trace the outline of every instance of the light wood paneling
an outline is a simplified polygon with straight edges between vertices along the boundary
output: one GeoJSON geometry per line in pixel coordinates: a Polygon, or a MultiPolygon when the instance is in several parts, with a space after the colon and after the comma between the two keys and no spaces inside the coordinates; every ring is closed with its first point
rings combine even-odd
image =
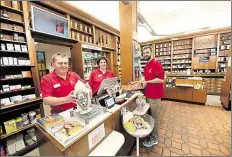
{"type": "Polygon", "coordinates": [[[72,71],[77,73],[81,78],[84,78],[83,62],[82,57],[82,48],[81,43],[76,43],[71,49],[71,57],[73,61],[72,62],[72,71]]]}
{"type": "Polygon", "coordinates": [[[137,9],[133,8],[137,6],[137,1],[132,1],[128,4],[126,5],[120,1],[119,3],[120,17],[120,41],[121,61],[121,72],[122,76],[121,81],[122,84],[127,84],[131,81],[133,80],[133,42],[132,44],[133,31],[135,31],[137,23],[137,17],[135,17],[137,14],[137,9]],[[132,18],[136,18],[136,20],[134,19],[132,18]]]}

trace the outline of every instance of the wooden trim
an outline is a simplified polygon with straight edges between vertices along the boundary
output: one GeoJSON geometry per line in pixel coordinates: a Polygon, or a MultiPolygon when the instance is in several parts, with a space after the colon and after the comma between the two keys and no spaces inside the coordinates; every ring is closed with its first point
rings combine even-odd
{"type": "Polygon", "coordinates": [[[80,9],[75,6],[64,1],[54,1],[56,2],[50,1],[44,1],[42,2],[38,2],[40,3],[48,6],[52,8],[54,8],[71,15],[90,24],[94,25],[102,29],[107,32],[115,35],[118,36],[120,35],[120,32],[112,27],[89,14],[80,9]]]}
{"type": "Polygon", "coordinates": [[[70,40],[71,38],[71,21],[70,16],[71,15],[67,14],[68,26],[68,30],[69,34],[68,35],[70,40]]]}
{"type": "Polygon", "coordinates": [[[124,4],[120,1],[119,7],[120,11],[120,32],[121,30],[120,38],[120,42],[121,60],[121,76],[122,74],[121,81],[122,85],[127,83],[133,80],[133,72],[132,68],[133,60],[132,62],[133,57],[132,50],[132,12],[132,6],[130,5],[126,5],[124,4]],[[123,44],[126,43],[128,44],[123,44]]]}
{"type": "Polygon", "coordinates": [[[77,73],[83,80],[84,78],[84,71],[83,67],[82,52],[82,43],[76,43],[71,49],[72,66],[72,71],[77,73]]]}
{"type": "Polygon", "coordinates": [[[142,42],[139,44],[144,45],[145,45],[153,43],[157,43],[173,40],[173,38],[178,38],[178,40],[190,38],[194,38],[195,37],[208,35],[217,34],[231,32],[231,27],[224,27],[222,28],[214,29],[198,32],[194,33],[190,33],[186,34],[169,36],[163,38],[150,41],[142,42]]]}
{"type": "Polygon", "coordinates": [[[29,29],[29,16],[28,3],[27,1],[23,1],[22,3],[23,11],[23,15],[25,26],[25,30],[27,43],[29,55],[30,60],[32,65],[36,66],[31,68],[33,69],[31,70],[34,84],[36,96],[39,97],[40,95],[40,83],[38,69],[36,53],[34,40],[31,35],[31,31],[29,29]]]}

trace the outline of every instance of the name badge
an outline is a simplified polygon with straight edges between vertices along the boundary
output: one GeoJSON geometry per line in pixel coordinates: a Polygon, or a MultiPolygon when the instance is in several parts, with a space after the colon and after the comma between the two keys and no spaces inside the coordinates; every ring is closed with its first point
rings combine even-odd
{"type": "Polygon", "coordinates": [[[59,82],[58,84],[53,85],[54,88],[57,88],[61,86],[59,82]]]}
{"type": "Polygon", "coordinates": [[[102,77],[101,73],[99,76],[98,74],[98,77],[102,77]]]}

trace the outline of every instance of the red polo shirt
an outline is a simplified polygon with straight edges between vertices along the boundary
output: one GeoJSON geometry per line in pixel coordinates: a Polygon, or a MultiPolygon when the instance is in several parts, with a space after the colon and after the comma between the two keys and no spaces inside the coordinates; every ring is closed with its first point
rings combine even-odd
{"type": "MultiPolygon", "coordinates": [[[[78,80],[85,82],[85,81],[80,78],[80,76],[73,72],[69,72],[68,71],[66,80],[58,76],[57,76],[56,72],[53,71],[53,72],[42,77],[40,86],[41,92],[43,98],[50,96],[57,97],[64,97],[70,94],[70,92],[74,90],[75,85],[78,80]]],[[[51,113],[59,113],[75,106],[77,105],[73,103],[66,103],[58,106],[51,106],[51,113]]]]}
{"type": "Polygon", "coordinates": [[[96,94],[100,86],[102,81],[107,78],[112,78],[114,77],[114,73],[110,71],[106,71],[106,73],[104,74],[101,72],[99,68],[91,72],[89,82],[88,82],[90,86],[92,89],[92,93],[93,95],[96,94]]]}
{"type": "MultiPolygon", "coordinates": [[[[144,67],[144,71],[145,79],[146,81],[156,79],[154,78],[164,79],[164,71],[161,63],[158,61],[154,59],[153,59],[144,67]]],[[[147,98],[158,99],[163,98],[164,96],[164,84],[162,83],[152,84],[154,83],[149,83],[145,88],[145,95],[147,98]]]]}

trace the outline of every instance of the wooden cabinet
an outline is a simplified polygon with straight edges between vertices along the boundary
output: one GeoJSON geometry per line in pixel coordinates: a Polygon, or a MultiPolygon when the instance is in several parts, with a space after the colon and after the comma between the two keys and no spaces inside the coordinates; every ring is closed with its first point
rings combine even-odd
{"type": "Polygon", "coordinates": [[[180,100],[184,101],[195,102],[202,103],[206,103],[207,94],[206,90],[200,90],[189,87],[166,87],[165,90],[165,98],[170,99],[180,100]]]}
{"type": "Polygon", "coordinates": [[[197,89],[193,89],[193,101],[192,99],[193,102],[206,103],[207,93],[207,91],[205,90],[197,89]]]}

